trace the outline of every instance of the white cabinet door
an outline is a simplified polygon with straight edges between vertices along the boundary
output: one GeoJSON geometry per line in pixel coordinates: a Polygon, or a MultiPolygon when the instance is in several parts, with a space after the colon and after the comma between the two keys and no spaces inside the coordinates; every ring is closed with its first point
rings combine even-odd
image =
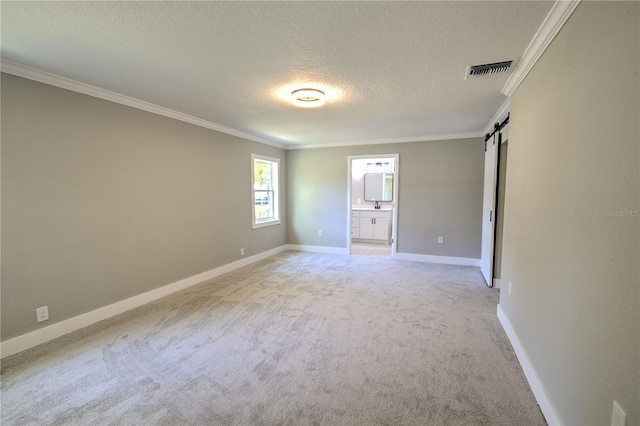
{"type": "Polygon", "coordinates": [[[390,235],[391,211],[377,211],[368,211],[352,212],[351,235],[354,238],[358,238],[372,240],[383,240],[390,243],[390,235]],[[359,218],[357,215],[359,212],[359,218]]]}
{"type": "Polygon", "coordinates": [[[360,234],[359,238],[370,239],[374,239],[374,218],[368,217],[362,217],[360,220],[360,234]]]}
{"type": "Polygon", "coordinates": [[[374,218],[373,235],[372,239],[388,240],[389,236],[389,218],[374,218]]]}

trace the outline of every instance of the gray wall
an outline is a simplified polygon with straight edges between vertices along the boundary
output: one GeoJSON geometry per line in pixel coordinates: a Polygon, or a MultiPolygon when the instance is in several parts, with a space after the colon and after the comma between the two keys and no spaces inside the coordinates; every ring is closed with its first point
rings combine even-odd
{"type": "Polygon", "coordinates": [[[288,151],[288,217],[288,239],[291,244],[337,247],[346,247],[347,226],[348,190],[348,155],[358,155],[399,154],[399,171],[398,252],[472,258],[480,258],[482,196],[484,159],[483,138],[470,139],[313,149],[288,151]],[[437,244],[438,235],[444,236],[445,244],[437,244]],[[319,228],[325,232],[323,237],[316,236],[319,228]]]}
{"type": "Polygon", "coordinates": [[[252,152],[281,158],[281,181],[286,183],[286,153],[281,150],[135,109],[2,73],[2,340],[7,339],[133,296],[240,259],[240,248],[244,246],[246,257],[286,244],[286,191],[281,196],[282,225],[251,230],[250,156],[252,152]],[[48,304],[51,320],[39,324],[35,323],[35,308],[48,304]]]}
{"type": "Polygon", "coordinates": [[[512,296],[502,290],[499,304],[512,324],[563,424],[610,424],[613,400],[618,400],[627,412],[629,425],[640,424],[639,239],[639,93],[639,2],[582,2],[512,98],[505,214],[502,283],[513,282],[512,296]]]}

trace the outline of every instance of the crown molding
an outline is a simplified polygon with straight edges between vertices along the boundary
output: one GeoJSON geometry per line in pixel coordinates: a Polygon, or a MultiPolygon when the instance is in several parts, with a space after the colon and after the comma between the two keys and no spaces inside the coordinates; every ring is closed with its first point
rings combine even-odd
{"type": "Polygon", "coordinates": [[[581,0],[557,0],[530,43],[518,65],[502,89],[502,93],[509,98],[515,91],[522,82],[538,60],[569,18],[581,0]]]}
{"type": "Polygon", "coordinates": [[[323,144],[307,145],[298,145],[300,146],[291,145],[286,148],[289,150],[312,149],[322,148],[367,145],[392,144],[402,143],[421,142],[460,139],[464,139],[484,137],[484,133],[480,131],[474,132],[459,133],[451,134],[431,135],[403,138],[392,138],[344,142],[339,142],[323,144]]]}
{"type": "Polygon", "coordinates": [[[259,143],[268,145],[283,149],[287,149],[286,145],[265,139],[228,127],[173,110],[134,98],[54,74],[35,69],[12,61],[2,60],[0,64],[0,70],[3,72],[76,92],[149,112],[171,118],[205,128],[259,143]]]}
{"type": "MultiPolygon", "coordinates": [[[[389,144],[421,142],[484,137],[485,132],[480,131],[461,133],[433,135],[427,135],[403,138],[391,138],[319,144],[301,145],[278,143],[265,139],[231,128],[186,114],[147,102],[54,74],[43,71],[10,61],[2,60],[0,64],[0,70],[3,72],[83,94],[164,116],[216,131],[259,143],[287,150],[308,149],[350,146],[389,144]]],[[[493,126],[493,120],[490,125],[493,126]]]]}

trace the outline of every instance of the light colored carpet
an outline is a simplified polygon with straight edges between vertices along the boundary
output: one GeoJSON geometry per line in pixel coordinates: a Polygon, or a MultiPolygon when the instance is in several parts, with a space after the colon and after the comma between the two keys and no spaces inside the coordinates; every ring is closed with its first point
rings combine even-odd
{"type": "Polygon", "coordinates": [[[478,268],[399,261],[392,258],[285,252],[11,357],[2,361],[1,420],[3,425],[33,424],[302,425],[536,425],[545,423],[514,354],[496,317],[497,291],[484,285],[478,268]]]}

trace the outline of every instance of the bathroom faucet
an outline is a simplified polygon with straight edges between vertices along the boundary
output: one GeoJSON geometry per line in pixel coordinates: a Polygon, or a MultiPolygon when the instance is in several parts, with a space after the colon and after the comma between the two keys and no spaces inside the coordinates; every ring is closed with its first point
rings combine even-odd
{"type": "Polygon", "coordinates": [[[380,206],[377,200],[376,202],[375,200],[375,204],[374,209],[380,209],[380,206]]]}

